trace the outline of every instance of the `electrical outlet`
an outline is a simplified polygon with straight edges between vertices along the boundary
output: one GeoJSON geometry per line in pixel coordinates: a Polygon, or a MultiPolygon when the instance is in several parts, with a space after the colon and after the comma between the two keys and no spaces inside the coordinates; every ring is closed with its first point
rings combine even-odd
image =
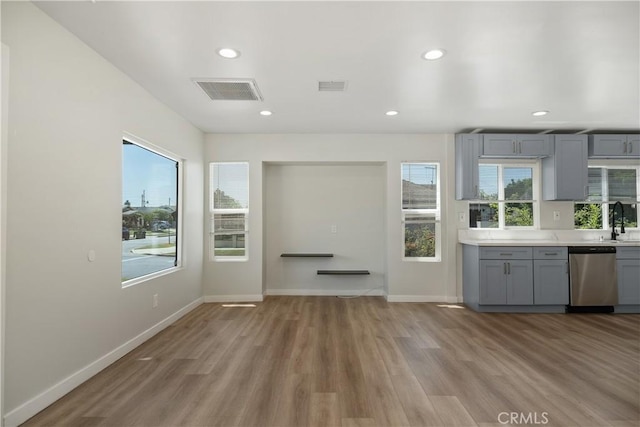
{"type": "Polygon", "coordinates": [[[458,212],[458,221],[461,223],[465,223],[465,213],[463,212],[458,212]]]}
{"type": "Polygon", "coordinates": [[[152,307],[154,308],[158,307],[159,297],[158,299],[158,294],[154,294],[153,297],[152,307]]]}
{"type": "Polygon", "coordinates": [[[560,219],[560,212],[558,211],[553,211],[553,217],[554,221],[559,221],[560,219]]]}

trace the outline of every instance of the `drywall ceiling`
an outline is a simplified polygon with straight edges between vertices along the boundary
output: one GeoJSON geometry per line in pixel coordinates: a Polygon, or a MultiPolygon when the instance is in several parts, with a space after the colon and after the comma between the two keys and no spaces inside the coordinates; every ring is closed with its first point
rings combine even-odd
{"type": "Polygon", "coordinates": [[[171,108],[205,132],[218,133],[435,133],[479,129],[589,130],[594,129],[632,130],[640,128],[640,13],[639,2],[323,2],[99,1],[69,2],[46,1],[35,4],[171,108]],[[260,101],[211,100],[192,79],[254,79],[264,100],[260,101]],[[318,81],[346,81],[346,91],[318,91],[318,81]],[[443,59],[429,62],[420,57],[426,50],[438,47],[448,51],[443,59]],[[215,53],[221,47],[233,47],[242,53],[236,60],[224,59],[215,53]],[[549,110],[545,117],[533,117],[532,111],[549,110]],[[260,116],[261,109],[274,112],[270,117],[260,116]],[[397,116],[385,116],[387,110],[398,110],[397,116]]]}

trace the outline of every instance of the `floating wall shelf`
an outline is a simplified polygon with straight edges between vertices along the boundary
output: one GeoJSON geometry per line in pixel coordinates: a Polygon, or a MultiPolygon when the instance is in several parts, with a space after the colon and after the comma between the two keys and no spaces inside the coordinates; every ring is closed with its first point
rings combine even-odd
{"type": "Polygon", "coordinates": [[[280,257],[290,257],[311,258],[327,258],[332,257],[335,255],[328,253],[284,253],[280,255],[282,256],[280,257]]]}
{"type": "Polygon", "coordinates": [[[318,270],[317,273],[319,275],[368,275],[371,273],[367,270],[318,270]]]}

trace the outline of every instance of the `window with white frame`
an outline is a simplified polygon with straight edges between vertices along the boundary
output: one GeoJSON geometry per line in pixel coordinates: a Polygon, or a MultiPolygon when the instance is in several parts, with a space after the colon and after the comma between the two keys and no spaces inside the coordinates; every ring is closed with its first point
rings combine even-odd
{"type": "Polygon", "coordinates": [[[214,260],[248,260],[247,244],[249,207],[248,180],[249,163],[244,162],[219,162],[210,164],[210,257],[214,260]]]}
{"type": "Polygon", "coordinates": [[[430,261],[440,261],[441,224],[440,203],[440,175],[438,163],[402,163],[401,168],[402,202],[401,206],[402,212],[403,234],[404,239],[403,260],[430,261]]]}
{"type": "Polygon", "coordinates": [[[535,164],[479,164],[479,200],[469,203],[469,228],[533,228],[537,226],[536,199],[537,192],[535,176],[536,171],[535,164]]]}
{"type": "Polygon", "coordinates": [[[179,266],[179,249],[178,240],[181,220],[178,200],[180,161],[160,153],[159,149],[148,147],[140,142],[124,139],[122,149],[122,259],[121,279],[124,287],[136,283],[144,278],[179,266]]]}
{"type": "MultiPolygon", "coordinates": [[[[612,210],[615,202],[620,201],[623,207],[625,227],[638,228],[638,214],[637,205],[640,200],[638,188],[640,187],[640,166],[598,166],[594,165],[588,168],[588,196],[586,200],[574,203],[574,229],[587,229],[606,230],[611,229],[612,210]]],[[[616,226],[622,217],[619,207],[616,213],[616,226]]]]}

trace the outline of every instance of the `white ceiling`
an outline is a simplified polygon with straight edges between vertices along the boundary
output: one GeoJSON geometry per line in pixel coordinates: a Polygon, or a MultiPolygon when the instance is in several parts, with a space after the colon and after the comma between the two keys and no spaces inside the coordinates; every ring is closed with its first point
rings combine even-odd
{"type": "Polygon", "coordinates": [[[175,2],[99,1],[40,2],[39,7],[159,99],[205,132],[224,133],[450,133],[474,129],[590,130],[595,129],[632,130],[640,128],[640,2],[268,2],[175,2]],[[265,101],[211,101],[191,79],[196,78],[254,78],[265,101]],[[318,92],[319,80],[348,80],[346,92],[318,92]],[[442,60],[427,62],[420,55],[433,47],[446,48],[447,54],[442,60]],[[240,49],[242,55],[236,60],[223,59],[214,52],[222,46],[240,49]],[[547,117],[532,117],[532,111],[549,110],[547,117]],[[269,118],[257,114],[265,108],[274,112],[269,118]],[[387,117],[386,110],[399,110],[399,116],[387,117]]]}

